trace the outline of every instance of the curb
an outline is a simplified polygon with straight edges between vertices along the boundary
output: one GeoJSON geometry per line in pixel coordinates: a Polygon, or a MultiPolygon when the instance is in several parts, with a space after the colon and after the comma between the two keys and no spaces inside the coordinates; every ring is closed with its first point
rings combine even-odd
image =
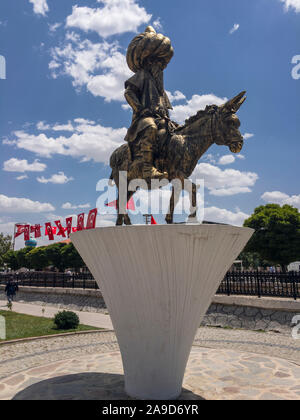
{"type": "Polygon", "coordinates": [[[103,329],[99,328],[98,330],[91,330],[75,332],[58,334],[49,335],[36,337],[29,337],[18,339],[0,342],[0,347],[3,346],[12,344],[16,344],[26,342],[34,341],[42,339],[46,339],[57,338],[62,337],[79,335],[97,333],[102,333],[113,332],[113,330],[107,329],[103,329]]]}

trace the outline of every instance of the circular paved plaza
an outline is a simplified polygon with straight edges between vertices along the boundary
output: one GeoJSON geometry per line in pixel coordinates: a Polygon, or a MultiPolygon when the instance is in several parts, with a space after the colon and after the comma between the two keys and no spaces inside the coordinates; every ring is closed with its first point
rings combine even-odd
{"type": "MultiPolygon", "coordinates": [[[[33,400],[124,400],[129,398],[124,391],[124,379],[121,358],[115,336],[112,331],[73,336],[42,339],[34,341],[0,346],[0,399],[33,400]]],[[[299,340],[293,340],[287,336],[268,333],[255,333],[250,331],[226,330],[202,328],[198,331],[192,350],[185,375],[181,400],[237,400],[241,399],[266,400],[300,400],[300,385],[299,340]]]]}

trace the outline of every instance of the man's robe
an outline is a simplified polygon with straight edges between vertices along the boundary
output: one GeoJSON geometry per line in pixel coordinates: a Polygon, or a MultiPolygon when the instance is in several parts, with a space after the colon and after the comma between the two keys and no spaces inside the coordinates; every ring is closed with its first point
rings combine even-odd
{"type": "Polygon", "coordinates": [[[156,125],[155,118],[163,118],[157,114],[157,108],[163,108],[168,116],[168,109],[173,109],[166,93],[162,88],[161,92],[154,78],[147,70],[141,70],[135,74],[135,75],[125,82],[125,88],[133,90],[138,98],[143,110],[148,109],[150,110],[153,117],[149,116],[140,118],[139,113],[134,112],[133,114],[132,123],[126,135],[125,140],[131,143],[136,139],[139,133],[155,123],[156,125]]]}

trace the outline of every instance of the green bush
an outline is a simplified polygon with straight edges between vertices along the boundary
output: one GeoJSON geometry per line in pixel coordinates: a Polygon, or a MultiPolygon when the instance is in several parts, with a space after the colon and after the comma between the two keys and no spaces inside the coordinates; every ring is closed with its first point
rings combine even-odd
{"type": "Polygon", "coordinates": [[[79,324],[79,320],[78,315],[73,312],[67,311],[63,311],[57,313],[54,318],[54,322],[58,329],[62,330],[77,329],[77,328],[79,324]]]}

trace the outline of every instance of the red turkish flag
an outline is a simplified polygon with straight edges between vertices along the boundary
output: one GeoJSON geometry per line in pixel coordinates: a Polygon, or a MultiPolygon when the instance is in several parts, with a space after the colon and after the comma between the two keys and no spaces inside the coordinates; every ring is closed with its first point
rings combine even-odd
{"type": "Polygon", "coordinates": [[[152,215],[151,216],[151,225],[157,225],[157,223],[152,215]]]}
{"type": "Polygon", "coordinates": [[[17,231],[16,229],[15,238],[16,238],[23,234],[24,232],[24,225],[16,225],[17,231]]]}
{"type": "Polygon", "coordinates": [[[66,219],[67,233],[68,237],[69,237],[72,231],[72,222],[73,218],[71,217],[67,218],[66,219]]]}
{"type": "Polygon", "coordinates": [[[79,231],[84,230],[84,218],[85,214],[83,213],[82,213],[77,216],[77,231],[79,231]]]}
{"type": "MultiPolygon", "coordinates": [[[[49,237],[49,240],[54,240],[54,236],[53,229],[50,222],[46,223],[45,224],[45,225],[48,237],[49,237]]],[[[56,228],[54,228],[55,230],[56,232],[56,228]]]]}
{"type": "Polygon", "coordinates": [[[60,235],[65,238],[66,237],[65,232],[65,230],[62,225],[60,221],[58,220],[59,221],[55,221],[55,223],[57,226],[59,230],[57,234],[59,237],[60,235]]]}
{"type": "MultiPolygon", "coordinates": [[[[131,198],[130,199],[127,204],[127,210],[130,210],[135,211],[135,205],[133,197],[131,198]]],[[[106,204],[105,205],[105,206],[110,207],[114,207],[117,211],[117,200],[114,201],[110,203],[106,204]]]]}
{"type": "Polygon", "coordinates": [[[97,208],[90,211],[88,217],[86,229],[94,229],[96,225],[96,220],[98,211],[97,208]]]}
{"type": "Polygon", "coordinates": [[[72,230],[73,233],[77,232],[77,228],[75,227],[73,227],[72,230]]]}
{"type": "Polygon", "coordinates": [[[41,226],[37,224],[33,226],[31,226],[30,230],[32,231],[30,232],[35,234],[35,238],[37,238],[41,237],[41,226]]]}
{"type": "MultiPolygon", "coordinates": [[[[55,235],[56,235],[57,228],[55,227],[53,227],[51,226],[52,230],[52,234],[55,235]]],[[[45,235],[48,236],[48,230],[46,226],[45,231],[45,235]]],[[[51,225],[51,223],[49,224],[51,225]]]]}
{"type": "Polygon", "coordinates": [[[24,228],[24,240],[26,241],[30,240],[30,225],[25,225],[24,228]]]}

